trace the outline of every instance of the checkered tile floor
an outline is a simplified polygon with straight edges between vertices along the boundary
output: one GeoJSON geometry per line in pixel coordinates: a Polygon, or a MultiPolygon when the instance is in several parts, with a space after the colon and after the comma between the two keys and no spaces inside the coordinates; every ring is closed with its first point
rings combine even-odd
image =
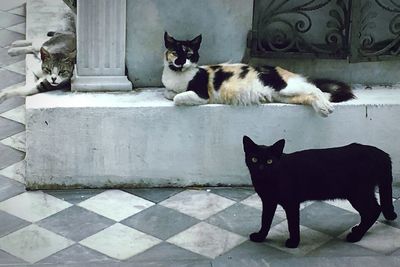
{"type": "MultiPolygon", "coordinates": [[[[278,209],[267,241],[260,244],[249,242],[248,234],[259,229],[261,210],[260,200],[251,188],[169,189],[97,190],[49,191],[26,192],[24,188],[24,154],[25,148],[24,117],[24,99],[14,98],[0,104],[0,266],[58,266],[62,265],[77,266],[288,266],[326,266],[347,266],[351,264],[355,266],[400,266],[400,220],[389,223],[380,218],[363,240],[355,244],[345,242],[344,238],[349,229],[359,221],[358,216],[347,201],[312,202],[303,204],[301,212],[301,243],[298,249],[286,249],[283,245],[288,235],[286,218],[282,209],[278,209]]],[[[24,38],[25,21],[23,1],[0,1],[0,90],[25,80],[24,57],[8,57],[7,48],[12,41],[24,38]]],[[[397,213],[400,214],[400,188],[395,188],[394,199],[397,213]]]]}

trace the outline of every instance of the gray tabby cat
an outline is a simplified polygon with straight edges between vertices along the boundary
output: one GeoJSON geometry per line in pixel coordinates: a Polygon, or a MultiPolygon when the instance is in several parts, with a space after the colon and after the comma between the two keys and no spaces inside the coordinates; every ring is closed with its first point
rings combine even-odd
{"type": "Polygon", "coordinates": [[[76,60],[76,43],[74,19],[74,15],[69,13],[65,15],[66,19],[66,31],[60,32],[49,32],[48,34],[51,38],[46,41],[41,45],[34,41],[23,40],[14,42],[9,50],[9,54],[13,56],[17,55],[30,54],[36,55],[41,64],[41,69],[35,73],[34,73],[37,79],[33,85],[26,85],[24,86],[16,85],[0,91],[0,103],[13,96],[25,96],[32,95],[37,93],[60,89],[70,89],[71,78],[73,74],[74,67],[76,60]]]}

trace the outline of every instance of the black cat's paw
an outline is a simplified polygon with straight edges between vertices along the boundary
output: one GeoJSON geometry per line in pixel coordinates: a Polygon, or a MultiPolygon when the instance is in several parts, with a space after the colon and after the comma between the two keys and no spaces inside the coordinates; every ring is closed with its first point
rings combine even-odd
{"type": "MultiPolygon", "coordinates": [[[[346,238],[347,241],[352,243],[360,241],[363,236],[363,235],[359,233],[356,231],[353,231],[349,233],[346,238]]],[[[353,229],[356,228],[356,230],[358,229],[356,227],[353,227],[353,229]]]]}
{"type": "Polygon", "coordinates": [[[285,246],[288,248],[297,248],[299,244],[300,240],[298,239],[293,239],[289,238],[285,243],[285,246]]]}
{"type": "Polygon", "coordinates": [[[395,220],[397,217],[397,215],[395,211],[393,210],[389,211],[385,212],[384,210],[383,214],[386,220],[395,220]]]}
{"type": "Polygon", "coordinates": [[[257,232],[255,233],[250,234],[249,238],[250,238],[251,241],[256,242],[263,242],[265,239],[266,237],[267,236],[261,233],[257,232]]]}

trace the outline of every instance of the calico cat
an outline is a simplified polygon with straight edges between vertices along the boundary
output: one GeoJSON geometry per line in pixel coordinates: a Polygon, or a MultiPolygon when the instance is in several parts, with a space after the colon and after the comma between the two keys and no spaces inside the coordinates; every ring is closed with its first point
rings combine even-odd
{"type": "Polygon", "coordinates": [[[214,103],[227,104],[238,104],[245,105],[277,102],[310,105],[322,116],[326,116],[334,110],[330,101],[335,102],[345,101],[354,98],[351,88],[346,83],[324,79],[311,81],[302,76],[279,67],[266,66],[262,67],[254,67],[244,64],[223,64],[200,66],[196,65],[199,59],[199,50],[202,39],[201,35],[189,41],[176,40],[165,31],[164,38],[166,50],[164,54],[164,67],[162,75],[162,82],[166,88],[165,95],[167,99],[173,100],[176,105],[197,105],[214,103]]]}
{"type": "Polygon", "coordinates": [[[71,78],[73,74],[74,66],[76,59],[76,42],[75,33],[73,32],[74,26],[72,17],[65,15],[68,20],[68,30],[61,32],[49,32],[47,36],[51,37],[41,45],[35,40],[35,41],[22,40],[14,42],[9,50],[9,54],[12,55],[34,54],[39,62],[38,65],[41,65],[40,69],[34,73],[37,79],[36,84],[22,86],[16,85],[0,91],[0,103],[12,96],[26,96],[42,92],[60,89],[70,89],[71,78]]]}
{"type": "Polygon", "coordinates": [[[285,140],[280,140],[271,146],[257,145],[249,137],[243,136],[243,143],[246,164],[250,172],[253,185],[262,202],[262,220],[260,232],[250,234],[250,241],[261,242],[267,237],[276,208],[279,203],[285,210],[288,222],[289,238],[284,245],[289,248],[296,248],[300,242],[299,223],[299,204],[308,200],[320,200],[347,199],[359,213],[361,218],[360,224],[352,228],[351,232],[347,235],[347,241],[356,242],[360,240],[371,226],[375,223],[381,212],[387,220],[393,220],[397,217],[392,202],[392,171],[390,155],[375,147],[353,143],[346,146],[334,148],[305,150],[288,154],[283,153],[285,140]],[[376,186],[379,187],[381,207],[377,202],[374,191],[376,186]]]}

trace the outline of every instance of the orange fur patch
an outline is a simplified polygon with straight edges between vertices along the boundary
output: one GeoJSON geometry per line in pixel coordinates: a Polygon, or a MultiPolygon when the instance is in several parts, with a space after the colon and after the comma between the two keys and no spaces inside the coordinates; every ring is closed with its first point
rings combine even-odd
{"type": "Polygon", "coordinates": [[[280,67],[276,67],[275,69],[285,82],[286,82],[292,77],[299,76],[296,74],[291,72],[280,67]]]}

